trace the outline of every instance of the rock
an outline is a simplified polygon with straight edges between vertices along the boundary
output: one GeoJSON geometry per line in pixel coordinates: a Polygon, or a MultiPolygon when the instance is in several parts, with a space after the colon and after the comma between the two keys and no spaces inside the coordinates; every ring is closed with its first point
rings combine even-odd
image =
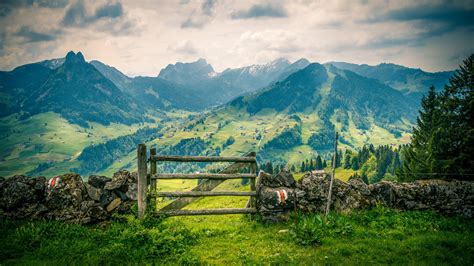
{"type": "Polygon", "coordinates": [[[137,191],[137,174],[126,171],[120,171],[115,173],[112,179],[102,176],[91,175],[88,181],[84,183],[79,175],[72,173],[54,177],[47,182],[44,177],[32,178],[25,176],[17,176],[7,179],[0,177],[0,217],[24,218],[56,220],[74,223],[97,223],[109,219],[112,212],[131,213],[135,202],[137,191]]]}
{"type": "Polygon", "coordinates": [[[276,188],[263,187],[259,190],[258,197],[258,205],[261,211],[284,210],[290,209],[294,209],[295,205],[295,193],[294,189],[282,187],[276,188]]]}
{"type": "Polygon", "coordinates": [[[103,190],[101,196],[100,194],[99,204],[104,208],[117,197],[112,191],[107,190],[103,190]]]}
{"type": "MultiPolygon", "coordinates": [[[[4,179],[0,184],[0,209],[7,211],[13,211],[24,207],[29,204],[44,204],[45,195],[46,179],[43,177],[32,178],[27,176],[20,175],[16,175],[8,179],[4,179]]],[[[31,210],[32,213],[36,211],[31,210]]]]}
{"type": "Polygon", "coordinates": [[[288,169],[284,168],[281,172],[276,175],[273,176],[262,171],[262,175],[263,175],[261,180],[262,184],[262,186],[275,188],[280,187],[291,187],[289,188],[295,187],[295,181],[291,173],[288,169]]]}
{"type": "Polygon", "coordinates": [[[98,188],[97,188],[93,186],[88,183],[85,184],[85,185],[87,192],[88,196],[95,201],[99,201],[102,193],[102,189],[98,188]]]}
{"type": "Polygon", "coordinates": [[[129,172],[125,170],[121,170],[121,171],[114,173],[113,177],[111,181],[106,183],[104,187],[104,189],[109,190],[114,190],[119,189],[125,193],[128,189],[127,182],[127,180],[131,179],[130,174],[129,172]]]}
{"type": "Polygon", "coordinates": [[[109,178],[104,176],[91,175],[90,177],[89,175],[88,184],[96,188],[103,189],[106,183],[111,181],[112,179],[109,178]]]}
{"type": "Polygon", "coordinates": [[[47,190],[46,204],[49,209],[65,209],[74,207],[78,208],[82,201],[88,197],[86,189],[82,181],[82,177],[77,174],[71,173],[55,177],[55,185],[50,185],[47,190]]]}
{"type": "Polygon", "coordinates": [[[290,210],[295,208],[295,182],[293,176],[287,169],[283,169],[279,174],[273,176],[262,171],[259,174],[259,179],[257,183],[257,204],[258,212],[262,215],[262,219],[267,222],[276,222],[288,220],[290,210]]]}
{"type": "Polygon", "coordinates": [[[122,202],[123,201],[119,198],[114,199],[106,208],[107,212],[111,212],[112,211],[119,206],[122,202]]]}
{"type": "Polygon", "coordinates": [[[138,190],[137,188],[137,184],[136,182],[134,183],[129,183],[128,185],[128,189],[125,195],[130,199],[134,201],[138,200],[137,199],[137,194],[138,190]]]}

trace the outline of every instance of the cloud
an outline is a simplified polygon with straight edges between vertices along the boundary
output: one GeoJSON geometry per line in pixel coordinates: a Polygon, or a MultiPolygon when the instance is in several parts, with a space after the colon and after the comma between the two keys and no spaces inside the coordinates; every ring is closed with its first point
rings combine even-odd
{"type": "Polygon", "coordinates": [[[443,5],[427,6],[419,5],[421,6],[415,6],[392,10],[382,15],[371,18],[366,21],[371,22],[377,22],[389,20],[390,21],[410,21],[421,20],[433,22],[440,22],[455,26],[470,26],[474,25],[473,8],[451,7],[447,7],[443,5]]]}
{"type": "Polygon", "coordinates": [[[191,16],[181,23],[181,28],[201,28],[206,24],[206,20],[195,17],[191,16]]]}
{"type": "Polygon", "coordinates": [[[193,10],[186,20],[185,20],[180,24],[181,28],[201,28],[212,20],[212,16],[214,12],[215,6],[217,2],[217,0],[204,0],[198,9],[193,10]]]}
{"type": "Polygon", "coordinates": [[[57,31],[53,33],[43,33],[36,31],[32,29],[28,26],[22,26],[15,34],[16,36],[23,37],[26,43],[27,42],[42,42],[55,40],[60,33],[60,31],[57,31]]]}
{"type": "Polygon", "coordinates": [[[201,7],[202,13],[209,16],[212,14],[214,7],[217,1],[218,0],[206,0],[202,3],[201,7]]]}
{"type": "Polygon", "coordinates": [[[4,17],[10,14],[13,10],[17,8],[27,7],[31,7],[54,8],[63,8],[67,6],[69,2],[69,0],[2,0],[0,3],[0,17],[4,17]]]}
{"type": "Polygon", "coordinates": [[[88,15],[85,5],[83,0],[79,0],[74,4],[70,6],[66,12],[65,16],[63,17],[62,24],[65,26],[84,26],[95,22],[102,19],[109,18],[113,19],[123,17],[123,8],[121,3],[107,3],[99,7],[94,11],[93,15],[88,15]]]}
{"type": "Polygon", "coordinates": [[[256,4],[252,6],[247,10],[244,10],[236,11],[231,14],[231,18],[234,19],[244,19],[272,17],[277,18],[287,17],[288,16],[287,12],[281,5],[263,4],[256,4]]]}
{"type": "Polygon", "coordinates": [[[64,17],[63,16],[62,24],[65,26],[78,26],[86,24],[87,20],[86,10],[85,7],[84,2],[81,0],[75,3],[68,8],[64,17]]]}
{"type": "Polygon", "coordinates": [[[94,18],[96,19],[105,18],[115,18],[120,17],[123,15],[123,11],[122,4],[120,3],[113,3],[111,4],[107,4],[99,7],[95,12],[94,18]]]}
{"type": "Polygon", "coordinates": [[[198,54],[198,51],[196,47],[188,40],[184,41],[182,41],[178,43],[175,47],[169,47],[169,49],[181,54],[193,55],[198,54]]]}

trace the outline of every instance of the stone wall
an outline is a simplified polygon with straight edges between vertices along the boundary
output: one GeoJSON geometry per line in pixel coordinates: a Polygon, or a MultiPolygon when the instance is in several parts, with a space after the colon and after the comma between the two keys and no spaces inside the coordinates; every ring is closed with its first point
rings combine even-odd
{"type": "MultiPolygon", "coordinates": [[[[48,181],[43,177],[32,178],[20,175],[6,179],[0,177],[0,217],[20,219],[25,218],[58,220],[83,224],[100,222],[109,219],[114,212],[129,213],[137,195],[137,175],[126,171],[119,171],[111,178],[91,175],[86,183],[80,176],[72,173],[59,176],[48,181]]],[[[347,183],[336,179],[334,183],[331,209],[341,213],[381,205],[402,210],[432,210],[448,214],[456,214],[470,217],[474,217],[474,182],[429,180],[410,183],[381,182],[369,186],[359,179],[353,179],[347,183]]],[[[328,175],[308,173],[296,182],[289,171],[284,170],[275,176],[260,172],[257,184],[257,208],[265,221],[278,221],[287,219],[291,210],[322,213],[325,209],[330,180],[328,175]]]]}
{"type": "Polygon", "coordinates": [[[137,188],[136,184],[137,180],[136,173],[130,173],[126,171],[119,171],[111,178],[93,175],[89,177],[88,181],[84,182],[78,174],[71,173],[58,176],[48,180],[43,177],[32,178],[27,176],[19,175],[7,179],[0,177],[0,217],[19,219],[26,218],[56,220],[85,224],[98,222],[106,220],[115,212],[127,213],[136,199],[137,188]]]}
{"type": "MultiPolygon", "coordinates": [[[[359,179],[354,179],[347,182],[336,179],[334,183],[331,209],[340,212],[349,212],[353,210],[368,208],[381,205],[402,210],[432,210],[447,214],[456,214],[470,217],[474,217],[474,182],[464,181],[456,181],[426,180],[409,183],[396,183],[383,181],[369,186],[359,179]]],[[[325,210],[330,181],[329,175],[307,173],[296,183],[290,172],[284,170],[275,177],[261,172],[261,179],[258,185],[258,208],[266,220],[275,220],[284,219],[288,214],[290,210],[297,210],[305,212],[316,212],[321,213],[325,210]]]]}

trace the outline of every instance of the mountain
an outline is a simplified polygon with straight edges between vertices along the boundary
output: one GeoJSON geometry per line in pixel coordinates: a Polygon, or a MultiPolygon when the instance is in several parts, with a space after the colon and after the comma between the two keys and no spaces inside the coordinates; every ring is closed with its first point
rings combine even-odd
{"type": "Polygon", "coordinates": [[[180,84],[157,77],[142,77],[142,76],[131,78],[127,76],[114,67],[107,65],[99,61],[94,60],[90,62],[95,68],[111,81],[123,92],[138,102],[144,107],[150,110],[162,110],[179,109],[195,111],[197,110],[201,110],[209,106],[207,99],[204,95],[180,84]]]}
{"type": "Polygon", "coordinates": [[[187,63],[183,63],[179,62],[173,65],[171,64],[160,71],[158,77],[163,79],[183,86],[201,94],[207,94],[207,106],[213,106],[225,103],[240,95],[257,90],[283,78],[296,71],[310,64],[306,59],[301,59],[292,64],[286,59],[280,58],[267,64],[259,65],[254,65],[233,69],[227,69],[221,73],[216,73],[211,65],[204,59],[200,59],[195,62],[187,63]]]}
{"type": "Polygon", "coordinates": [[[434,86],[438,91],[442,89],[454,72],[455,71],[447,71],[430,73],[419,69],[410,68],[390,63],[384,63],[374,66],[370,66],[366,64],[361,65],[342,62],[329,62],[338,68],[352,71],[362,76],[376,79],[391,87],[409,95],[418,101],[421,98],[423,94],[427,92],[430,86],[434,86]]]}
{"type": "Polygon", "coordinates": [[[114,83],[107,79],[93,66],[85,61],[82,53],[69,52],[66,56],[63,64],[56,68],[52,69],[45,66],[41,63],[34,64],[13,70],[12,73],[3,73],[5,77],[11,74],[18,83],[2,82],[6,89],[6,93],[10,98],[20,94],[20,102],[13,102],[14,107],[12,111],[21,111],[23,118],[50,111],[58,113],[71,122],[87,127],[88,122],[96,122],[107,125],[112,122],[126,124],[144,122],[144,110],[140,110],[135,102],[119,90],[114,83]],[[26,85],[20,83],[27,77],[32,78],[27,80],[26,85]]]}
{"type": "Polygon", "coordinates": [[[130,78],[124,74],[114,67],[105,64],[101,62],[96,60],[93,60],[89,63],[92,65],[103,75],[115,84],[121,91],[125,92],[130,84],[131,82],[131,78],[130,78]]]}
{"type": "Polygon", "coordinates": [[[216,74],[215,73],[213,68],[206,60],[201,58],[195,62],[187,63],[183,63],[179,62],[175,64],[170,64],[165,68],[161,70],[158,76],[160,78],[180,84],[184,85],[189,83],[191,81],[195,82],[199,82],[206,81],[216,74]]]}
{"type": "Polygon", "coordinates": [[[260,92],[247,96],[238,98],[229,104],[244,109],[251,114],[255,114],[265,109],[273,109],[278,112],[285,112],[290,114],[298,112],[316,112],[324,120],[329,121],[332,116],[337,115],[347,123],[349,112],[359,128],[367,128],[371,122],[381,125],[387,125],[398,121],[404,117],[413,122],[416,115],[415,101],[407,101],[403,94],[380,82],[358,75],[353,72],[339,69],[333,66],[325,66],[317,63],[313,63],[305,68],[292,74],[285,80],[278,82],[260,92]]]}
{"type": "Polygon", "coordinates": [[[11,71],[0,71],[0,117],[6,116],[18,112],[22,110],[25,100],[48,79],[52,71],[51,69],[39,63],[34,63],[20,66],[11,71]]]}

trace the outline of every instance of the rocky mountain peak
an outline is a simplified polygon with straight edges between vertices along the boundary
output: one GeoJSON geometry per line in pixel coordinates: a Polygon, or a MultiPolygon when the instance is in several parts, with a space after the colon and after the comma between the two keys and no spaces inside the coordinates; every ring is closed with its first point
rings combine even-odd
{"type": "Polygon", "coordinates": [[[70,64],[85,63],[85,60],[83,54],[80,52],[79,51],[76,55],[73,51],[71,51],[67,53],[65,61],[65,64],[70,64]]]}

